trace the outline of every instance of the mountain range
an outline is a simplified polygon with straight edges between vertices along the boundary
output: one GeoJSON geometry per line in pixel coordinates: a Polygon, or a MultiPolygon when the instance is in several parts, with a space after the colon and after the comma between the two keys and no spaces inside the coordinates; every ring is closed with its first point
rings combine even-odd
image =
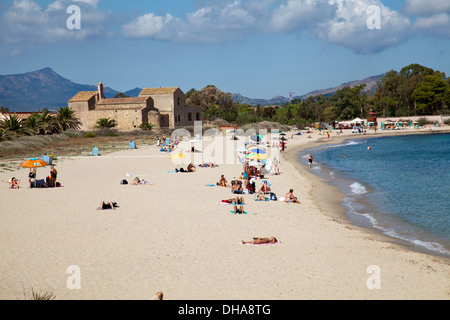
{"type": "MultiPolygon", "coordinates": [[[[97,85],[81,84],[75,83],[61,76],[48,67],[43,69],[22,74],[4,75],[0,75],[0,107],[6,107],[12,112],[35,112],[46,108],[50,110],[56,110],[60,107],[67,106],[67,101],[80,91],[97,91],[97,85]]],[[[348,82],[336,87],[314,91],[304,95],[293,97],[293,99],[301,99],[322,94],[329,96],[345,86],[351,87],[362,84],[366,84],[365,90],[371,92],[375,89],[376,83],[382,79],[384,74],[370,77],[365,79],[356,81],[348,82]]],[[[282,96],[278,96],[271,99],[254,99],[246,97],[238,93],[232,94],[233,99],[241,104],[258,105],[262,106],[271,105],[281,105],[291,100],[282,96]]],[[[105,86],[104,91],[105,97],[111,98],[121,92],[105,86]]],[[[128,96],[136,98],[141,91],[141,88],[135,88],[122,93],[128,96]]]]}

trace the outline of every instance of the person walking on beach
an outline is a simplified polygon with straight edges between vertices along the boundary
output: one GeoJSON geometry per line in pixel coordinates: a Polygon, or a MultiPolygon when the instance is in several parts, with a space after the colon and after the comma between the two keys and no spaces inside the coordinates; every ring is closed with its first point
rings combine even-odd
{"type": "Polygon", "coordinates": [[[273,159],[274,173],[275,175],[279,175],[280,173],[279,168],[279,164],[280,164],[279,160],[274,157],[273,159]]]}
{"type": "Polygon", "coordinates": [[[313,162],[313,158],[311,154],[310,154],[308,158],[309,167],[311,170],[313,162]]]}

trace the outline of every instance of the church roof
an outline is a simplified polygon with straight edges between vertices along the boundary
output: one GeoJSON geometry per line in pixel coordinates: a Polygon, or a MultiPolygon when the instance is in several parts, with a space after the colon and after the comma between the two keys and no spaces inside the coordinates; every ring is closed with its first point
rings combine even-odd
{"type": "Polygon", "coordinates": [[[96,91],[83,91],[79,92],[73,97],[68,101],[70,102],[74,102],[87,101],[89,100],[99,92],[96,91]]]}
{"type": "Polygon", "coordinates": [[[175,92],[180,87],[163,87],[165,88],[160,87],[158,88],[146,88],[141,91],[139,95],[145,95],[162,94],[171,94],[175,92]]]}
{"type": "Polygon", "coordinates": [[[98,101],[97,105],[104,105],[123,104],[141,104],[146,102],[149,98],[150,97],[129,97],[127,98],[118,98],[102,99],[98,101]]]}

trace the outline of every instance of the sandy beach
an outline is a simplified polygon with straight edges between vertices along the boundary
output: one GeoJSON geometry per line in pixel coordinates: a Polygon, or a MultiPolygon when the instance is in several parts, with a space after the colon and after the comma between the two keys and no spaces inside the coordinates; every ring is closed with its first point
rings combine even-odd
{"type": "MultiPolygon", "coordinates": [[[[0,299],[24,299],[24,291],[51,291],[58,300],[87,299],[151,299],[156,292],[162,291],[166,300],[217,300],[384,299],[448,299],[450,295],[450,268],[448,259],[414,251],[396,244],[389,238],[352,225],[344,216],[345,210],[338,205],[342,196],[297,162],[299,150],[312,147],[320,143],[334,143],[356,135],[349,133],[338,135],[333,131],[330,140],[314,131],[310,138],[306,135],[288,137],[288,150],[280,155],[280,175],[269,174],[273,192],[282,198],[291,187],[302,204],[287,204],[280,201],[253,201],[254,195],[244,195],[247,214],[235,215],[230,212],[234,207],[219,202],[233,197],[230,189],[207,185],[216,183],[222,174],[230,181],[242,173],[242,163],[222,164],[213,168],[199,168],[193,173],[170,172],[179,167],[155,146],[146,146],[95,157],[59,158],[55,165],[61,188],[33,189],[28,188],[28,169],[19,168],[13,172],[0,172],[0,179],[7,180],[14,176],[22,180],[20,189],[11,191],[6,183],[0,184],[0,299]],[[275,236],[281,243],[262,245],[243,245],[240,240],[275,236]],[[78,266],[80,288],[69,288],[70,266],[78,266]],[[120,185],[122,178],[130,181],[136,176],[146,179],[151,185],[120,185]],[[118,202],[117,210],[97,210],[103,200],[118,202]],[[379,288],[369,288],[374,270],[378,271],[379,288]]],[[[364,137],[423,132],[418,129],[369,134],[364,137]]],[[[37,178],[42,179],[49,174],[49,167],[37,169],[37,178]]],[[[450,130],[444,127],[428,130],[432,132],[450,130]]]]}

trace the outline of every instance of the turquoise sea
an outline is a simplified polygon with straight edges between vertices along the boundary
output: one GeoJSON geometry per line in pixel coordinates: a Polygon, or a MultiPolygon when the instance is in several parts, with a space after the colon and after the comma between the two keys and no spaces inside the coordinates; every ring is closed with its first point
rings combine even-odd
{"type": "Polygon", "coordinates": [[[299,160],[307,166],[306,158],[310,154],[314,155],[314,163],[312,172],[327,179],[330,184],[337,187],[346,195],[342,205],[346,208],[348,218],[358,225],[373,228],[393,238],[397,242],[417,250],[450,257],[450,133],[424,134],[371,138],[350,139],[340,144],[323,146],[302,152],[299,160]]]}

